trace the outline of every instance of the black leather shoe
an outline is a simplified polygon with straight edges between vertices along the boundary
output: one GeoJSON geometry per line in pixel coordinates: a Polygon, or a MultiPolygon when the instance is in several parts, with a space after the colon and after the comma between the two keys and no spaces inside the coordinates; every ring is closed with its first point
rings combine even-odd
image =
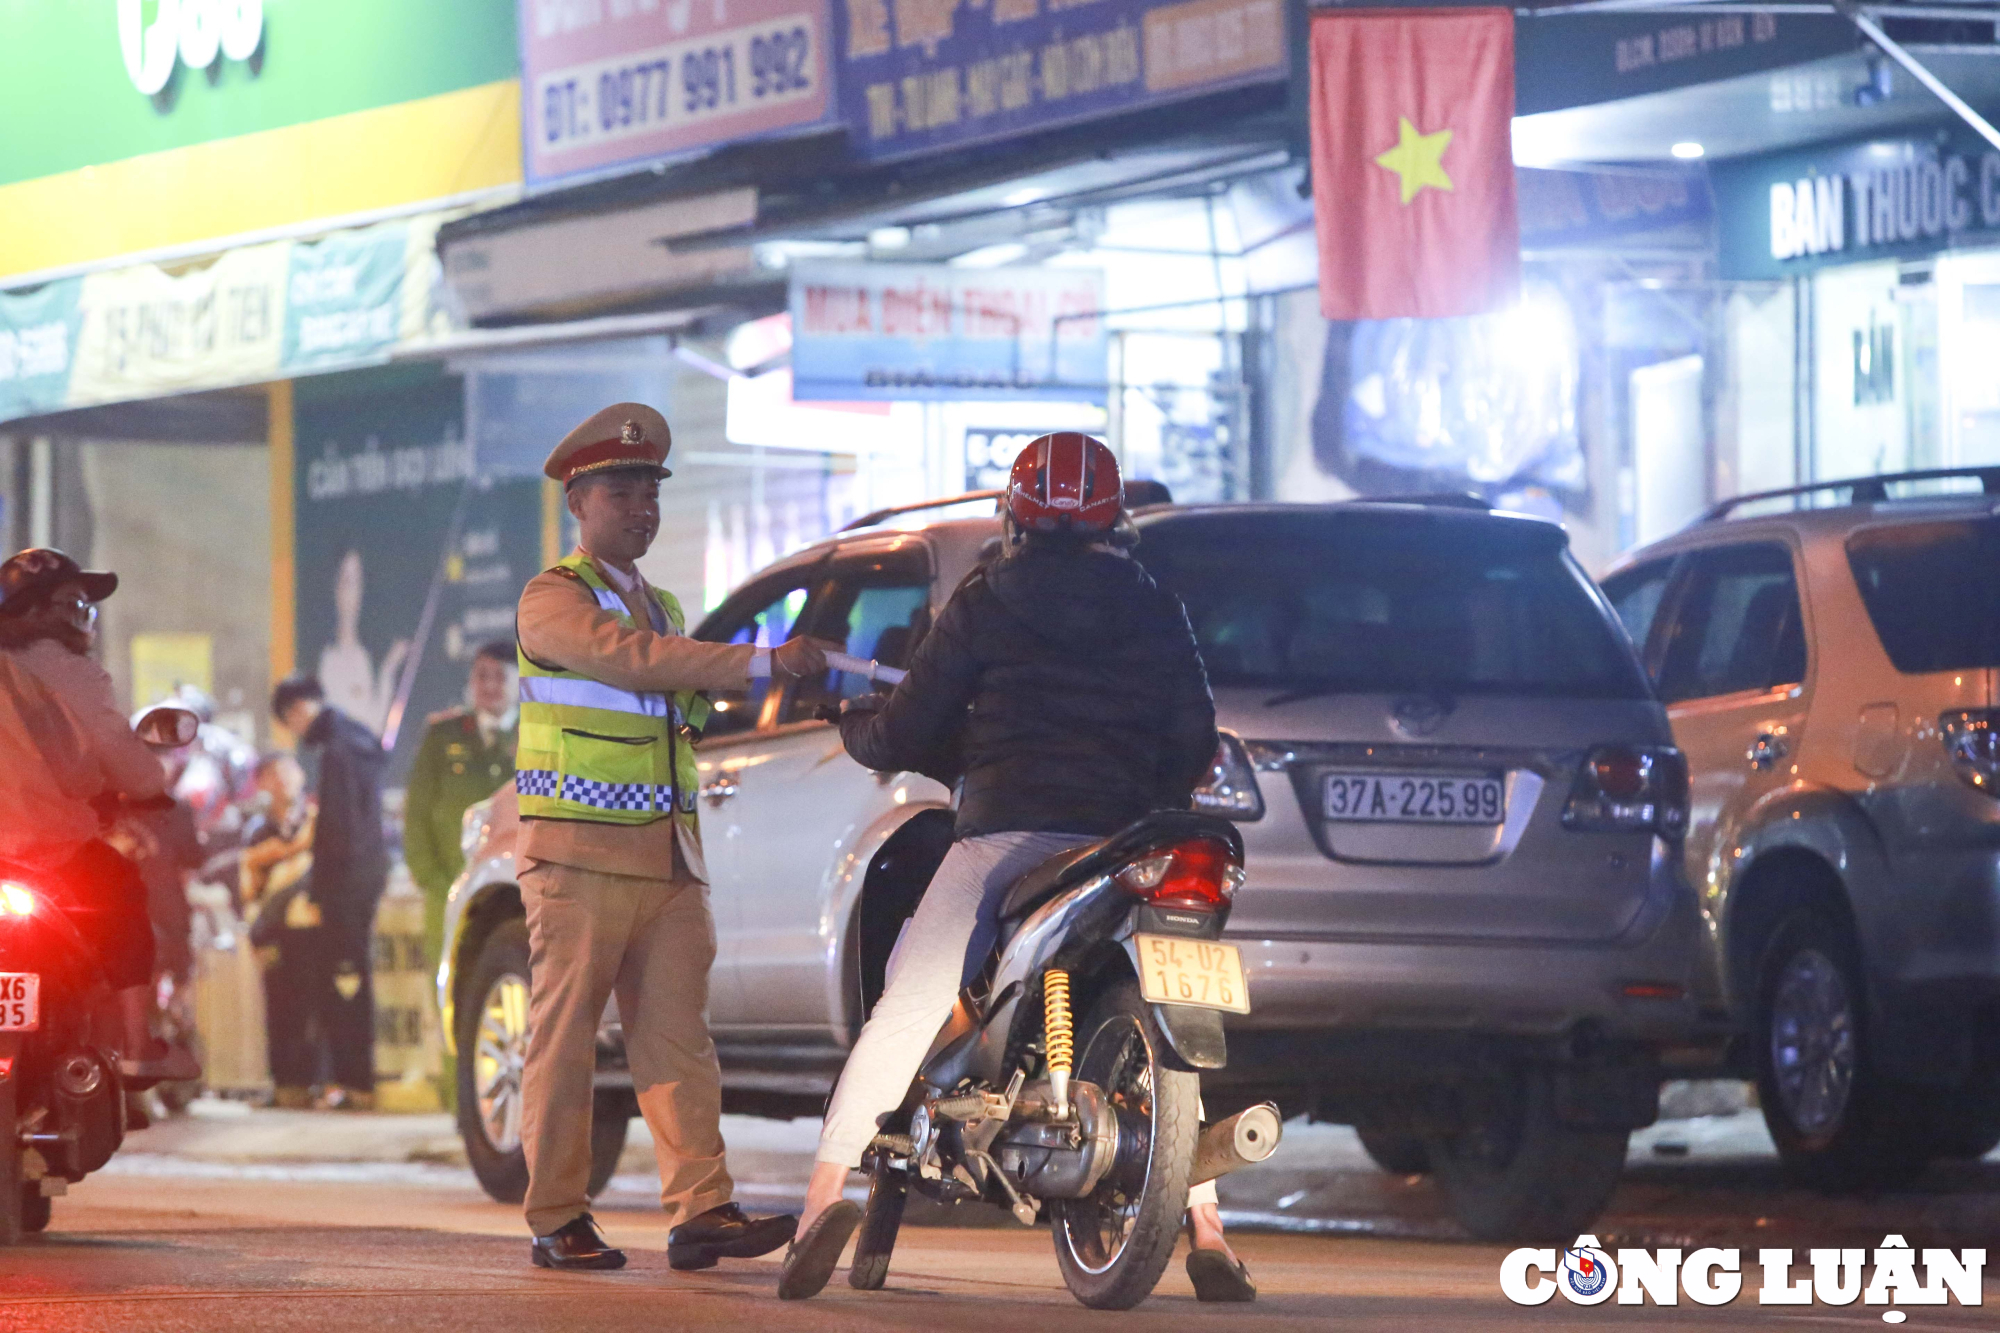
{"type": "Polygon", "coordinates": [[[586,1212],[549,1235],[534,1237],[531,1242],[531,1258],[535,1266],[560,1270],[579,1271],[621,1269],[627,1258],[622,1250],[610,1247],[597,1228],[591,1215],[586,1212]]]}
{"type": "Polygon", "coordinates": [[[669,1230],[667,1255],[671,1269],[686,1271],[711,1267],[721,1258],[750,1258],[770,1253],[791,1240],[796,1230],[797,1216],[787,1215],[753,1219],[744,1214],[736,1203],[732,1202],[707,1211],[669,1230]]]}

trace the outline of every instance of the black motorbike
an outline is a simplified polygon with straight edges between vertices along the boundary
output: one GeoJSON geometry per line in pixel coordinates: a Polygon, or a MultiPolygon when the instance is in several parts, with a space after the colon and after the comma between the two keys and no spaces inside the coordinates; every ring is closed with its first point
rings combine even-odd
{"type": "Polygon", "coordinates": [[[856,1289],[882,1287],[909,1191],[949,1204],[982,1200],[1003,1205],[1023,1224],[1033,1224],[1046,1206],[1065,1283],[1079,1302],[1092,1308],[1129,1309],[1151,1293],[1173,1251],[1190,1186],[1270,1156],[1282,1132],[1275,1107],[1258,1105],[1205,1129],[1199,1123],[1199,1071],[1225,1065],[1223,1013],[1250,1011],[1240,955],[1219,939],[1244,870],[1241,834],[1223,818],[1162,811],[1106,839],[1054,857],[1016,882],[1002,905],[1003,933],[981,977],[964,991],[897,1115],[871,1143],[862,1166],[873,1177],[849,1277],[856,1289]]]}
{"type": "MultiPolygon", "coordinates": [[[[23,1234],[44,1230],[50,1222],[53,1198],[106,1163],[121,1144],[128,1126],[126,1089],[118,1071],[122,1025],[113,995],[94,950],[61,907],[66,895],[47,872],[0,861],[0,1246],[17,1244],[23,1234]]],[[[186,710],[163,708],[148,713],[135,730],[151,746],[167,750],[192,741],[198,719],[186,710]]]]}

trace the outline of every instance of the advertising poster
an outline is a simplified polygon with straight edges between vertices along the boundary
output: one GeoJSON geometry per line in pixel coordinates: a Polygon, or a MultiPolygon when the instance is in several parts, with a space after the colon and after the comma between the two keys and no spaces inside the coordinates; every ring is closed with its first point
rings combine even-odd
{"type": "Polygon", "coordinates": [[[676,156],[713,146],[825,122],[829,114],[827,0],[610,0],[606,3],[576,3],[572,0],[521,0],[520,18],[524,161],[532,184],[676,156]]]}
{"type": "Polygon", "coordinates": [[[843,44],[837,73],[840,107],[855,152],[871,158],[888,158],[1024,133],[1252,83],[1282,81],[1288,71],[1284,7],[1279,0],[1181,0],[1169,4],[1139,0],[1050,0],[843,0],[839,22],[843,44]]]}
{"type": "Polygon", "coordinates": [[[337,234],[314,243],[293,245],[290,256],[283,336],[283,363],[288,370],[320,369],[382,354],[395,344],[399,335],[408,228],[399,222],[337,234]]]}
{"type": "Polygon", "coordinates": [[[462,379],[433,369],[397,368],[304,380],[298,384],[295,425],[297,669],[318,673],[328,701],[379,733],[392,720],[403,673],[415,669],[397,737],[389,780],[401,784],[430,713],[461,703],[472,653],[486,639],[511,637],[519,590],[540,566],[540,486],[537,480],[492,480],[478,476],[465,434],[462,379]],[[432,623],[420,646],[417,636],[434,579],[439,581],[432,623]]]}
{"type": "Polygon", "coordinates": [[[1028,397],[1103,402],[1106,392],[1108,333],[1101,318],[1105,294],[1101,271],[1078,268],[963,268],[865,263],[798,264],[793,266],[790,290],[793,396],[796,400],[869,401],[989,400],[1028,397]]]}

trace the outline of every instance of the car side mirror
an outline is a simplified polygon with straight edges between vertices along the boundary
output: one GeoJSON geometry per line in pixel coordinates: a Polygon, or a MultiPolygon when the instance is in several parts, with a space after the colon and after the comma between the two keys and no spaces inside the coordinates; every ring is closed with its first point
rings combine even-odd
{"type": "Polygon", "coordinates": [[[197,715],[189,710],[168,706],[161,706],[150,710],[141,717],[135,727],[135,732],[142,742],[157,750],[174,750],[193,743],[197,737],[200,723],[197,715]]]}

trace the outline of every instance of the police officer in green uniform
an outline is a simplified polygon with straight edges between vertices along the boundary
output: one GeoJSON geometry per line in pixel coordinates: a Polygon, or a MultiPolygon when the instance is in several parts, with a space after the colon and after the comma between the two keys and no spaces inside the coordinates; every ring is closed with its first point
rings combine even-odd
{"type": "Polygon", "coordinates": [[[427,965],[433,972],[440,962],[445,904],[450,887],[464,866],[460,835],[463,815],[470,806],[489,797],[513,776],[518,732],[516,648],[511,641],[493,641],[478,648],[470,669],[468,705],[433,714],[410,773],[406,796],[404,850],[411,873],[425,896],[425,941],[427,965]]]}

